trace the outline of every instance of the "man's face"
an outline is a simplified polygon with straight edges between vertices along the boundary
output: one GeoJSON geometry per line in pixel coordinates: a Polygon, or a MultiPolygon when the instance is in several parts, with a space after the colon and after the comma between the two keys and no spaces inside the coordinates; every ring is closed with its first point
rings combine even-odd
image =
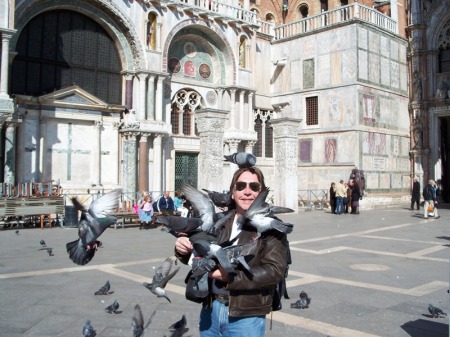
{"type": "Polygon", "coordinates": [[[169,192],[165,192],[164,195],[165,198],[169,198],[170,194],[169,196],[169,192]]]}
{"type": "Polygon", "coordinates": [[[255,199],[259,194],[261,190],[261,186],[257,175],[247,171],[240,175],[234,187],[233,186],[232,197],[236,204],[236,210],[238,214],[243,214],[248,209],[255,199]],[[257,187],[259,183],[259,190],[257,187]]]}

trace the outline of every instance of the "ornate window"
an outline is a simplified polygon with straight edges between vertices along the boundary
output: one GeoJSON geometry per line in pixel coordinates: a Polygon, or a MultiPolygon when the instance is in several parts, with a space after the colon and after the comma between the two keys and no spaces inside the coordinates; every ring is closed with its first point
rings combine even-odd
{"type": "Polygon", "coordinates": [[[301,15],[302,19],[303,18],[309,17],[308,16],[309,9],[307,4],[306,3],[302,3],[299,7],[299,11],[301,15]]]}
{"type": "Polygon", "coordinates": [[[201,95],[195,91],[186,89],[184,89],[177,92],[174,97],[172,101],[171,124],[172,122],[172,133],[175,135],[179,135],[181,130],[183,135],[188,136],[198,135],[196,129],[197,128],[193,128],[194,122],[193,120],[195,111],[204,107],[201,95]]]}
{"type": "Polygon", "coordinates": [[[255,118],[254,125],[254,129],[257,134],[257,141],[253,147],[253,152],[255,156],[260,157],[273,158],[273,128],[270,123],[270,119],[273,115],[273,111],[265,110],[258,110],[260,109],[254,111],[255,118]]]}

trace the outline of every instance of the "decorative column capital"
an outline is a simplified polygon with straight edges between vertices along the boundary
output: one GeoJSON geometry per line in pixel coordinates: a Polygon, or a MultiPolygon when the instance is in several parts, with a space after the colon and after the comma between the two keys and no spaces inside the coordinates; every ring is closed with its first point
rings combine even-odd
{"type": "Polygon", "coordinates": [[[271,126],[273,127],[274,135],[274,139],[289,138],[297,139],[299,130],[300,124],[302,120],[301,119],[286,117],[271,119],[271,126]]]}
{"type": "Polygon", "coordinates": [[[223,132],[228,112],[224,110],[210,109],[202,109],[196,111],[195,116],[195,120],[199,132],[223,132]]]}

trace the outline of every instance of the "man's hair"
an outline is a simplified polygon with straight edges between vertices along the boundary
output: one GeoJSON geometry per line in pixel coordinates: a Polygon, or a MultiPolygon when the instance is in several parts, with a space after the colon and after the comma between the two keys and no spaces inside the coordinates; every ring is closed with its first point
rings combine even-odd
{"type": "Polygon", "coordinates": [[[236,183],[241,175],[245,172],[249,172],[253,174],[257,175],[259,182],[261,185],[261,190],[265,189],[266,187],[264,179],[264,175],[260,169],[254,166],[251,167],[241,168],[236,171],[235,172],[232,179],[230,186],[230,192],[232,193],[236,183]]]}

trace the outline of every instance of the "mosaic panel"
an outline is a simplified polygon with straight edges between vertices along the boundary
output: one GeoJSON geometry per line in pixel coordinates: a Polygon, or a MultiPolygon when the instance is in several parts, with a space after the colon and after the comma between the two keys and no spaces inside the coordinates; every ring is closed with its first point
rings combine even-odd
{"type": "Polygon", "coordinates": [[[312,144],[312,140],[300,140],[299,143],[299,160],[302,162],[311,162],[311,154],[312,144]]]}
{"type": "Polygon", "coordinates": [[[334,138],[330,139],[326,139],[325,142],[325,162],[328,163],[332,163],[336,162],[337,146],[337,140],[334,138]]]}
{"type": "Polygon", "coordinates": [[[303,88],[305,89],[310,88],[314,88],[315,79],[314,64],[314,59],[308,59],[303,61],[303,88]]]}

